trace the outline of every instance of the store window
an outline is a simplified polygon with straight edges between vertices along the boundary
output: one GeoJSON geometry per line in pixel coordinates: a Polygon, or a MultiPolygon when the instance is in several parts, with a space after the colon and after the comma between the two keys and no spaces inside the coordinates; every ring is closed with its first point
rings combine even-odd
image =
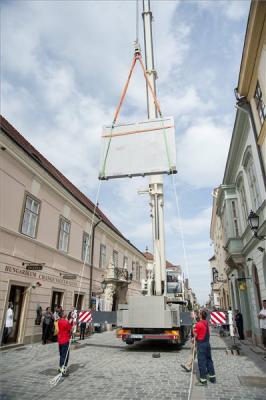
{"type": "Polygon", "coordinates": [[[89,234],[84,232],[83,234],[82,249],[82,261],[89,264],[90,262],[90,236],[89,234]]]}
{"type": "Polygon", "coordinates": [[[67,253],[68,251],[70,235],[70,222],[63,217],[60,217],[59,224],[59,233],[58,246],[58,250],[62,251],[67,253]]]}
{"type": "Polygon", "coordinates": [[[21,228],[21,233],[22,233],[30,237],[35,238],[36,236],[38,219],[39,217],[40,205],[40,201],[36,199],[29,195],[26,195],[22,221],[21,228]]]}
{"type": "Polygon", "coordinates": [[[103,269],[106,267],[106,246],[102,244],[100,244],[100,254],[99,263],[99,267],[103,269]]]}

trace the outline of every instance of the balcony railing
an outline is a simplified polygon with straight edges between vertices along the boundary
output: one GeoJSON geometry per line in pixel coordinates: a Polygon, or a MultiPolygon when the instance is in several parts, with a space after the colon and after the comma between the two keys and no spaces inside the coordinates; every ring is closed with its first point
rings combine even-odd
{"type": "Polygon", "coordinates": [[[107,271],[107,279],[110,279],[120,281],[128,281],[129,273],[128,275],[128,270],[125,269],[112,266],[109,266],[108,270],[107,271]]]}

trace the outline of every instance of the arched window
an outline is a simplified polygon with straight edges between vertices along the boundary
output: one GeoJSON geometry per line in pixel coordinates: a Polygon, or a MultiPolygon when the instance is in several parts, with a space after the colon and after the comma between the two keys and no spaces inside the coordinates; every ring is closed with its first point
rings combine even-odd
{"type": "Polygon", "coordinates": [[[249,185],[250,192],[253,210],[255,211],[260,207],[261,203],[259,188],[256,171],[252,154],[251,147],[252,146],[248,146],[245,151],[243,158],[243,162],[242,163],[246,172],[249,185]]]}

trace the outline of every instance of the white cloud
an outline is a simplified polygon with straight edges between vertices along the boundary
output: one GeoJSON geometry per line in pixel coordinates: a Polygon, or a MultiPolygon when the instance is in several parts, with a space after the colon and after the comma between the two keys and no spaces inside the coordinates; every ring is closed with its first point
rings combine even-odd
{"type": "Polygon", "coordinates": [[[183,181],[197,188],[208,187],[216,187],[221,182],[229,146],[230,136],[230,131],[227,126],[215,124],[211,119],[203,119],[194,122],[180,138],[178,138],[177,144],[178,164],[179,178],[183,181]]]}
{"type": "Polygon", "coordinates": [[[161,101],[164,110],[167,115],[173,115],[177,118],[187,116],[191,119],[191,115],[197,111],[197,115],[204,114],[214,109],[214,105],[211,101],[207,102],[203,102],[196,88],[192,85],[184,89],[180,97],[180,93],[172,93],[162,96],[161,101]]]}
{"type": "Polygon", "coordinates": [[[244,0],[240,1],[231,1],[225,4],[223,8],[225,15],[229,18],[233,20],[239,20],[246,16],[247,12],[248,7],[249,9],[250,3],[251,2],[244,0]]]}
{"type": "Polygon", "coordinates": [[[242,19],[242,18],[246,17],[248,10],[250,6],[250,0],[224,0],[220,1],[206,0],[201,0],[196,2],[197,6],[202,9],[215,14],[219,13],[223,13],[228,19],[237,21],[242,19]]]}
{"type": "Polygon", "coordinates": [[[210,225],[211,213],[211,207],[209,207],[200,211],[197,215],[193,215],[193,216],[189,218],[185,218],[181,216],[181,220],[179,224],[177,213],[173,215],[170,220],[170,217],[166,227],[168,235],[176,233],[179,237],[181,234],[180,229],[184,230],[183,231],[184,237],[188,237],[197,236],[203,233],[208,229],[210,225]]]}

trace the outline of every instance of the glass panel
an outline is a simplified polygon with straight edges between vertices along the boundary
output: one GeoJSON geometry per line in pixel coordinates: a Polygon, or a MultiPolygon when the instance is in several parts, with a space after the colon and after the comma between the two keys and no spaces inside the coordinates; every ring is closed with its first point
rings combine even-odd
{"type": "Polygon", "coordinates": [[[39,208],[39,203],[33,200],[32,203],[32,211],[36,214],[38,214],[39,208]]]}
{"type": "Polygon", "coordinates": [[[28,233],[28,229],[30,217],[30,211],[26,210],[25,209],[24,214],[22,228],[22,233],[27,235],[28,233]]]}
{"type": "Polygon", "coordinates": [[[174,117],[167,117],[165,118],[159,118],[152,120],[147,120],[140,122],[124,124],[118,124],[114,126],[104,126],[103,131],[102,142],[100,178],[104,179],[109,178],[150,174],[165,173],[176,171],[176,159],[175,138],[174,117]]]}
{"type": "Polygon", "coordinates": [[[28,196],[27,195],[26,202],[26,209],[31,210],[33,200],[28,196]]]}
{"type": "Polygon", "coordinates": [[[32,237],[35,237],[36,226],[37,222],[37,215],[36,215],[32,213],[31,212],[30,219],[30,220],[28,228],[28,235],[32,237]]]}

